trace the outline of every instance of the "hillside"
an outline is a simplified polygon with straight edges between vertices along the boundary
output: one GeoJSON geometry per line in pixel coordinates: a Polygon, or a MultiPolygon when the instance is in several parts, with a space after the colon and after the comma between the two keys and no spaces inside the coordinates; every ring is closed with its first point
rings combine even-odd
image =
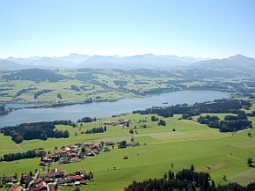
{"type": "Polygon", "coordinates": [[[18,70],[23,69],[23,66],[19,64],[15,63],[11,61],[3,60],[4,59],[0,60],[0,70],[18,70]]]}
{"type": "Polygon", "coordinates": [[[255,69],[255,59],[246,57],[242,55],[236,55],[228,58],[220,59],[216,59],[201,61],[189,66],[189,69],[203,69],[208,70],[210,69],[224,71],[231,71],[236,72],[238,73],[243,72],[249,75],[254,75],[255,69]]]}
{"type": "Polygon", "coordinates": [[[8,81],[13,80],[28,80],[37,82],[40,81],[45,81],[47,80],[51,82],[57,82],[66,78],[65,76],[59,74],[55,74],[54,72],[48,70],[36,69],[26,69],[24,70],[19,71],[15,72],[11,72],[13,73],[3,75],[3,79],[8,81]]]}
{"type": "Polygon", "coordinates": [[[94,56],[89,58],[83,62],[75,66],[75,68],[98,68],[103,69],[101,68],[114,69],[128,69],[147,68],[153,68],[157,69],[161,68],[168,68],[182,66],[190,64],[187,62],[182,61],[178,59],[174,59],[166,58],[161,56],[135,55],[136,56],[132,56],[120,58],[111,56],[94,56]]]}

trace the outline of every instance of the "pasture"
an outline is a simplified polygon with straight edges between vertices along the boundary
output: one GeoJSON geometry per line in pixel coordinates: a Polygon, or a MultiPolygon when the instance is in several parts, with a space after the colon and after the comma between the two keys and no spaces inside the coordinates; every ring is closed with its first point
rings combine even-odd
{"type": "MultiPolygon", "coordinates": [[[[22,152],[30,149],[43,148],[48,152],[54,152],[56,146],[58,150],[61,146],[73,145],[80,142],[92,143],[100,141],[111,141],[115,142],[123,140],[130,142],[133,135],[135,142],[139,142],[140,146],[118,149],[117,145],[108,152],[103,152],[94,157],[84,159],[79,162],[67,164],[61,164],[55,163],[49,167],[50,169],[57,168],[64,169],[67,173],[71,173],[78,169],[94,172],[94,181],[88,185],[80,188],[85,191],[88,190],[100,191],[101,190],[118,191],[129,185],[134,180],[139,181],[150,178],[159,178],[169,170],[176,172],[184,168],[189,168],[192,163],[197,171],[209,172],[216,184],[224,184],[230,181],[236,181],[241,184],[254,181],[252,177],[255,177],[255,171],[247,166],[246,161],[250,156],[255,161],[255,129],[250,129],[235,133],[220,133],[217,129],[213,129],[197,123],[194,116],[193,120],[177,120],[181,117],[177,115],[171,118],[163,118],[166,122],[166,126],[158,126],[157,122],[151,122],[151,115],[130,114],[106,119],[99,119],[95,122],[78,124],[75,128],[68,126],[59,125],[56,129],[68,130],[71,136],[67,139],[49,139],[46,141],[37,140],[29,141],[25,141],[17,146],[7,137],[0,135],[0,155],[12,152],[22,152]],[[96,134],[80,134],[94,127],[103,126],[104,121],[116,121],[120,119],[127,119],[131,121],[129,127],[115,126],[107,126],[107,132],[96,134]],[[137,131],[137,134],[129,134],[130,129],[137,131]],[[222,179],[223,175],[227,177],[227,182],[222,179]],[[248,132],[254,136],[248,137],[248,132]],[[123,159],[123,156],[128,156],[128,159],[123,159]]],[[[0,162],[0,175],[12,176],[15,172],[19,175],[25,172],[27,173],[43,167],[38,166],[40,158],[7,162],[0,162]]],[[[61,187],[60,191],[74,190],[74,187],[61,187]]],[[[255,119],[251,118],[253,125],[255,124],[255,119]]],[[[48,170],[46,167],[41,176],[48,170]]],[[[219,117],[223,117],[222,113],[219,117]]],[[[157,116],[160,120],[161,117],[157,116]]]]}

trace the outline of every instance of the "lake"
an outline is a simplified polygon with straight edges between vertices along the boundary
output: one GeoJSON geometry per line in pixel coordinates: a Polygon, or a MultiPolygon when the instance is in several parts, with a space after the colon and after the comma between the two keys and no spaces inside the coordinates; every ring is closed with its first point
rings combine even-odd
{"type": "MultiPolygon", "coordinates": [[[[149,108],[153,106],[168,106],[185,103],[190,104],[198,103],[207,101],[211,101],[217,99],[225,98],[230,97],[228,93],[212,91],[180,91],[176,92],[171,92],[144,98],[127,98],[119,100],[115,102],[98,102],[86,104],[78,104],[65,106],[61,107],[47,108],[26,108],[23,104],[23,108],[14,111],[6,115],[0,117],[0,127],[9,126],[14,126],[23,123],[59,120],[63,119],[75,121],[84,117],[101,118],[105,118],[125,113],[130,113],[137,110],[143,110],[149,108]]],[[[6,104],[6,107],[15,106],[6,104]]]]}

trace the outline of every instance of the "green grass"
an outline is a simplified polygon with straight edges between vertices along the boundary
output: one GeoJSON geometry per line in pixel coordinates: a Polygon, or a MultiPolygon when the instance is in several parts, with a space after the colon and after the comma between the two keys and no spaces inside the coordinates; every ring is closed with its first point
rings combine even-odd
{"type": "MultiPolygon", "coordinates": [[[[26,141],[19,145],[23,151],[41,147],[47,151],[54,152],[54,148],[63,146],[72,145],[79,142],[83,142],[92,143],[98,141],[115,141],[125,139],[128,143],[132,136],[128,131],[135,127],[139,135],[134,135],[135,142],[139,142],[141,145],[137,147],[131,147],[124,149],[118,149],[116,147],[109,152],[102,153],[92,158],[86,158],[80,162],[63,165],[56,163],[51,166],[50,169],[59,168],[66,170],[68,174],[78,169],[94,172],[94,182],[87,186],[81,187],[82,190],[106,190],[113,191],[121,190],[134,180],[140,181],[150,178],[160,178],[163,174],[169,170],[176,172],[184,168],[189,168],[192,163],[195,167],[195,170],[200,171],[209,172],[212,178],[217,183],[223,184],[228,183],[222,180],[222,175],[226,175],[228,180],[237,181],[243,185],[248,181],[244,178],[247,174],[253,175],[254,171],[250,172],[245,160],[250,157],[255,161],[255,146],[254,142],[255,130],[251,129],[239,132],[233,136],[232,133],[221,133],[216,129],[209,128],[194,121],[184,120],[178,120],[180,115],[165,119],[167,126],[158,126],[157,123],[150,120],[151,115],[130,114],[128,115],[101,120],[90,123],[82,123],[81,131],[79,123],[75,128],[68,126],[59,125],[56,129],[67,130],[70,132],[70,138],[66,139],[49,139],[45,141],[38,140],[26,141]],[[104,121],[116,121],[120,119],[131,119],[130,127],[108,126],[106,133],[86,135],[80,132],[91,128],[101,126],[104,121]],[[248,132],[252,133],[253,137],[248,137],[248,132]],[[127,160],[123,160],[123,156],[129,156],[127,160]],[[147,128],[140,127],[146,123],[147,128]],[[138,122],[141,120],[147,120],[147,122],[138,122]],[[113,170],[114,166],[118,170],[113,170]],[[206,166],[210,166],[209,170],[206,166]]],[[[0,162],[0,174],[11,175],[16,172],[20,175],[23,172],[29,172],[39,168],[39,159],[31,159],[9,162],[0,162]]],[[[19,151],[18,147],[7,137],[0,135],[0,154],[19,151]]],[[[74,189],[71,187],[64,187],[60,189],[64,191],[74,189]]],[[[255,119],[251,118],[254,125],[255,119]]],[[[220,118],[225,115],[219,115],[220,118]]]]}

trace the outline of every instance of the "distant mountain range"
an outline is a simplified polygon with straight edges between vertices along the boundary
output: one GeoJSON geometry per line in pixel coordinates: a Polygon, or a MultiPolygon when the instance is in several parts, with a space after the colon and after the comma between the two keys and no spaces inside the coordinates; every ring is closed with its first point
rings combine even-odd
{"type": "Polygon", "coordinates": [[[211,69],[224,71],[225,70],[231,71],[232,70],[246,72],[248,73],[255,72],[255,59],[243,56],[244,55],[237,54],[239,55],[232,56],[228,58],[220,59],[214,59],[202,61],[195,63],[188,67],[188,68],[203,69],[211,69]]]}
{"type": "Polygon", "coordinates": [[[129,69],[146,68],[159,69],[180,68],[178,67],[189,69],[195,68],[200,69],[210,69],[229,70],[233,69],[240,70],[255,71],[255,59],[246,57],[242,55],[237,55],[222,59],[210,59],[206,60],[189,57],[180,57],[172,55],[165,55],[161,56],[150,54],[138,55],[126,57],[112,56],[93,56],[74,54],[70,54],[69,56],[61,57],[39,57],[21,58],[17,58],[9,57],[9,58],[0,60],[0,70],[17,70],[33,68],[46,69],[68,69],[89,68],[100,69],[98,68],[113,69],[129,69]]]}

